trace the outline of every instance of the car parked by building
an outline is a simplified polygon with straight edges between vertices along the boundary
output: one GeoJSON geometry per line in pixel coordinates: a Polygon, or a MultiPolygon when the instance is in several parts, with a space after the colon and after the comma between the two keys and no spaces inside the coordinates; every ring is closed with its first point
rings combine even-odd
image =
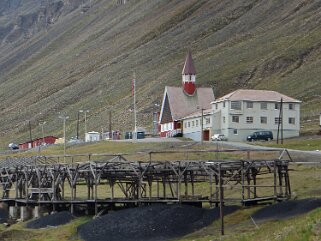
{"type": "Polygon", "coordinates": [[[273,140],[273,135],[272,131],[257,131],[247,137],[247,141],[248,141],[252,142],[250,141],[260,140],[264,140],[266,141],[273,140]]]}
{"type": "Polygon", "coordinates": [[[212,141],[227,141],[228,140],[226,136],[223,134],[215,134],[211,137],[212,141]]]}

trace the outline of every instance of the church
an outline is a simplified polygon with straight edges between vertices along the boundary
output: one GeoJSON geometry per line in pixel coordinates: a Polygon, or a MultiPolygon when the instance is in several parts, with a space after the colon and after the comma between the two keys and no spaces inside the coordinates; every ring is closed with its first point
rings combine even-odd
{"type": "Polygon", "coordinates": [[[187,54],[184,66],[182,72],[182,84],[180,87],[172,86],[165,86],[164,94],[161,108],[159,120],[160,127],[160,137],[168,137],[181,136],[184,134],[183,121],[184,118],[196,112],[201,112],[202,109],[211,109],[211,102],[215,100],[214,95],[212,88],[204,87],[197,87],[196,70],[193,61],[191,52],[189,51],[187,54]]]}

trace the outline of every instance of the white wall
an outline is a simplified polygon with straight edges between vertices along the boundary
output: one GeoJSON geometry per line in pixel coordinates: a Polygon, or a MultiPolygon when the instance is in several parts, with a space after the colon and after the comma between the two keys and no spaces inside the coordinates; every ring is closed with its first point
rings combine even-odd
{"type": "Polygon", "coordinates": [[[87,142],[100,141],[100,133],[96,132],[88,132],[90,133],[85,133],[85,142],[87,142]]]}
{"type": "MultiPolygon", "coordinates": [[[[247,108],[246,101],[242,101],[241,110],[231,110],[231,101],[225,101],[225,108],[223,102],[217,103],[217,106],[214,102],[212,106],[214,114],[214,119],[221,123],[214,121],[213,132],[214,134],[221,133],[227,136],[230,141],[244,141],[248,135],[252,134],[254,131],[263,130],[271,130],[276,140],[277,134],[278,124],[275,124],[275,118],[278,118],[280,110],[275,109],[275,102],[267,102],[267,109],[261,109],[261,102],[253,102],[253,108],[247,108]],[[233,116],[239,116],[239,123],[233,122],[233,116]],[[253,123],[247,123],[247,117],[253,117],[253,123]],[[266,117],[267,123],[261,123],[261,117],[266,117]],[[237,130],[237,134],[235,134],[235,130],[237,130]],[[225,117],[225,123],[223,122],[225,117]]],[[[299,136],[300,126],[300,103],[290,103],[294,106],[293,110],[289,109],[289,103],[283,103],[283,137],[286,138],[299,136]],[[289,124],[289,118],[294,118],[295,122],[294,124],[289,124]]]]}
{"type": "MultiPolygon", "coordinates": [[[[192,139],[196,141],[201,141],[201,116],[193,116],[195,117],[190,117],[183,120],[183,135],[184,137],[192,139]]],[[[203,116],[203,130],[209,130],[210,132],[210,138],[212,134],[212,132],[213,114],[207,114],[203,116]],[[205,120],[209,120],[209,122],[207,121],[205,120]]]]}

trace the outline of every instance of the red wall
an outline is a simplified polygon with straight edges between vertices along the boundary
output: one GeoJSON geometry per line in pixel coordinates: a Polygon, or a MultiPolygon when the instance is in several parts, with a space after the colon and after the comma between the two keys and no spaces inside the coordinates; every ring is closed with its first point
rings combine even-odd
{"type": "Polygon", "coordinates": [[[29,141],[24,143],[19,144],[19,149],[28,149],[29,147],[29,143],[32,143],[32,147],[40,146],[43,142],[46,144],[54,144],[57,138],[53,136],[47,136],[43,138],[45,139],[39,138],[32,140],[32,142],[29,141]]]}

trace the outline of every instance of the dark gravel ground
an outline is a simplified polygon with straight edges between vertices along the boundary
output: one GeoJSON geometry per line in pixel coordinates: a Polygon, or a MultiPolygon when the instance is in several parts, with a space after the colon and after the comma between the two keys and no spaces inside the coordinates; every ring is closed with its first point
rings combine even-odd
{"type": "Polygon", "coordinates": [[[8,211],[2,208],[0,208],[0,223],[4,223],[7,222],[8,218],[8,211]]]}
{"type": "Polygon", "coordinates": [[[254,220],[266,220],[279,219],[283,219],[303,214],[308,212],[319,207],[321,207],[321,199],[314,199],[310,198],[308,199],[296,200],[292,200],[279,203],[273,205],[267,206],[259,210],[253,215],[252,216],[254,220]]]}
{"type": "Polygon", "coordinates": [[[45,216],[35,220],[31,221],[26,224],[26,227],[32,229],[36,229],[45,228],[49,226],[57,226],[65,224],[69,222],[74,218],[71,213],[66,211],[61,211],[63,212],[59,212],[49,215],[45,216]]]}
{"type": "MultiPolygon", "coordinates": [[[[219,208],[211,209],[205,209],[184,205],[152,205],[135,208],[132,208],[114,212],[112,212],[78,227],[78,235],[86,241],[160,241],[167,240],[182,236],[209,225],[215,220],[219,218],[219,208]]],[[[228,206],[224,208],[225,215],[231,213],[237,210],[240,207],[234,206],[228,206]]]]}

